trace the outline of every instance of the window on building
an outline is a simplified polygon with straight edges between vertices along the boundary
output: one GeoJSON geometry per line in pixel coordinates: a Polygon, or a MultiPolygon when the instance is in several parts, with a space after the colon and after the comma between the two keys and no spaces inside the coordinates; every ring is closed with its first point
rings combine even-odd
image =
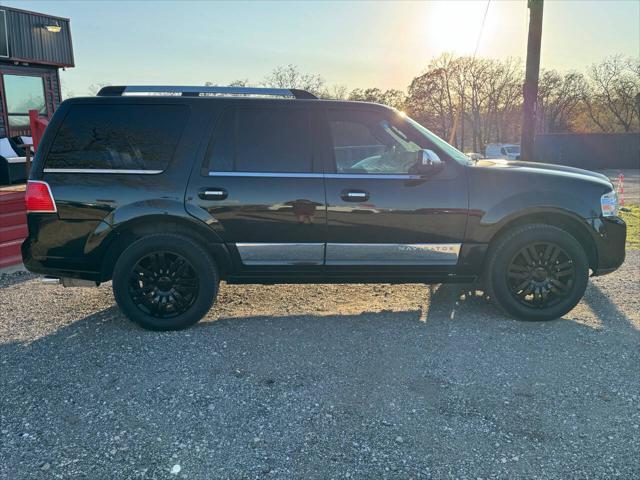
{"type": "Polygon", "coordinates": [[[166,168],[173,155],[188,117],[188,107],[181,105],[76,105],[71,106],[56,136],[45,162],[45,168],[83,169],[154,170],[161,171],[166,168]]]}
{"type": "Polygon", "coordinates": [[[209,165],[211,171],[307,173],[312,171],[312,155],[307,112],[303,109],[291,108],[243,108],[226,111],[217,127],[210,153],[209,165]]]}
{"type": "Polygon", "coordinates": [[[5,74],[3,77],[9,127],[12,129],[21,129],[29,127],[29,110],[36,110],[42,115],[47,115],[47,111],[45,99],[45,94],[43,78],[38,76],[32,76],[5,74]]]}

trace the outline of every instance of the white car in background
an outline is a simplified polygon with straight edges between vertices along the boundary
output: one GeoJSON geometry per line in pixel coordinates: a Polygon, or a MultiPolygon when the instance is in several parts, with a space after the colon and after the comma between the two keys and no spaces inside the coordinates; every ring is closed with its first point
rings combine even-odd
{"type": "Polygon", "coordinates": [[[491,159],[495,159],[520,160],[520,145],[516,144],[511,144],[497,143],[495,144],[487,144],[485,151],[485,157],[491,159]]]}

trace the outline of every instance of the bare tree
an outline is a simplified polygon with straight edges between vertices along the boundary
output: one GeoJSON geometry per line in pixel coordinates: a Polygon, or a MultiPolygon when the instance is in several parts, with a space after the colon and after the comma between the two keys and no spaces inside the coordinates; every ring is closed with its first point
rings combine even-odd
{"type": "Polygon", "coordinates": [[[520,134],[520,128],[522,97],[523,69],[521,59],[509,58],[504,61],[490,60],[489,70],[487,74],[488,81],[485,85],[487,99],[485,113],[487,118],[486,125],[482,133],[482,143],[496,142],[506,142],[517,141],[520,134]]]}
{"type": "Polygon", "coordinates": [[[249,79],[237,79],[232,81],[225,85],[221,85],[218,83],[207,81],[205,82],[204,86],[210,87],[217,86],[241,87],[247,87],[251,86],[249,79]]]}
{"type": "Polygon", "coordinates": [[[97,94],[103,87],[109,86],[112,84],[108,83],[99,82],[97,83],[93,83],[89,86],[87,90],[89,95],[92,96],[96,96],[97,94]]]}
{"type": "Polygon", "coordinates": [[[340,84],[336,84],[329,87],[324,88],[320,95],[321,98],[326,99],[339,100],[343,100],[347,99],[348,95],[348,89],[346,85],[340,84]]]}
{"type": "Polygon", "coordinates": [[[640,61],[616,55],[605,59],[600,63],[592,65],[589,71],[590,85],[583,98],[588,114],[593,121],[601,130],[606,132],[620,130],[630,132],[635,124],[637,129],[639,113],[637,97],[640,92],[640,61]]]}
{"type": "Polygon", "coordinates": [[[75,96],[74,92],[70,90],[64,85],[63,85],[61,89],[62,99],[63,100],[69,99],[74,97],[75,96]]]}
{"type": "Polygon", "coordinates": [[[570,72],[563,75],[554,70],[544,70],[540,76],[537,109],[537,124],[536,129],[538,133],[553,133],[573,131],[577,112],[585,95],[587,88],[586,80],[583,75],[577,72],[570,72]]]}
{"type": "Polygon", "coordinates": [[[251,86],[250,82],[248,78],[244,79],[238,79],[231,81],[228,85],[228,86],[233,87],[249,87],[251,86]]]}
{"type": "Polygon", "coordinates": [[[468,57],[454,57],[448,53],[432,61],[423,75],[415,78],[409,88],[407,102],[408,111],[420,121],[444,138],[449,138],[457,116],[457,133],[454,141],[461,149],[470,143],[474,151],[481,151],[486,143],[492,141],[515,141],[519,134],[519,109],[521,104],[522,66],[520,60],[510,59],[501,61],[468,57]]]}
{"type": "MultiPolygon", "coordinates": [[[[523,73],[522,61],[514,57],[501,60],[464,57],[445,54],[431,60],[423,74],[413,79],[406,92],[398,89],[360,88],[349,91],[345,85],[328,85],[320,74],[303,73],[296,65],[277,66],[261,83],[252,83],[248,78],[231,81],[228,86],[248,87],[253,85],[277,88],[294,88],[307,90],[321,98],[381,103],[408,113],[443,138],[449,138],[457,121],[454,143],[461,148],[469,147],[479,153],[488,142],[516,142],[520,139],[523,73]]],[[[631,131],[640,129],[640,60],[614,55],[591,67],[587,76],[577,72],[560,73],[554,70],[546,70],[541,73],[537,107],[538,111],[536,128],[538,133],[549,133],[573,131],[631,131]]],[[[107,83],[94,83],[88,89],[94,95],[107,83]]],[[[208,86],[217,85],[207,81],[208,86]]]]}
{"type": "Polygon", "coordinates": [[[457,106],[454,96],[453,87],[453,65],[456,60],[451,54],[444,54],[430,62],[425,73],[413,79],[408,91],[406,105],[410,113],[429,128],[433,130],[442,137],[447,138],[451,131],[457,106]]]}
{"type": "Polygon", "coordinates": [[[487,111],[490,95],[486,87],[491,84],[494,64],[491,60],[481,59],[475,59],[471,57],[463,57],[457,65],[460,71],[458,78],[460,103],[462,106],[460,128],[460,148],[465,149],[465,124],[469,123],[472,148],[474,152],[481,151],[484,143],[485,130],[490,121],[487,111]],[[468,115],[466,111],[466,105],[468,105],[468,115]]]}
{"type": "Polygon", "coordinates": [[[290,64],[286,66],[279,66],[274,69],[269,76],[267,76],[263,82],[265,86],[276,88],[293,88],[306,90],[316,95],[321,96],[325,85],[325,79],[318,74],[302,73],[296,65],[290,64]]]}
{"type": "Polygon", "coordinates": [[[354,101],[358,101],[380,103],[400,110],[404,109],[406,101],[406,95],[400,90],[394,89],[382,90],[378,88],[368,88],[366,89],[354,89],[349,94],[348,99],[354,101]]]}

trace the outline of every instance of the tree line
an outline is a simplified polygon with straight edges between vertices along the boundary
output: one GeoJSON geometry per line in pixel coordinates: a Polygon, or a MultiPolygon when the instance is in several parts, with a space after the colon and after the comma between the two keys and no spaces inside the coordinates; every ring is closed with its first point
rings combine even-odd
{"type": "MultiPolygon", "coordinates": [[[[328,85],[320,74],[303,73],[294,65],[276,67],[259,85],[277,88],[298,88],[307,90],[322,98],[375,102],[385,104],[405,112],[444,139],[449,139],[457,122],[456,134],[453,143],[464,151],[484,151],[484,145],[492,142],[519,143],[520,133],[524,65],[520,59],[512,58],[501,60],[443,54],[430,62],[424,72],[412,80],[407,90],[371,88],[357,88],[349,91],[344,85],[328,85]]],[[[640,132],[640,60],[617,55],[607,58],[589,67],[585,73],[574,71],[564,73],[551,69],[543,69],[540,73],[536,133],[593,132],[640,132]]],[[[248,79],[231,83],[237,86],[253,85],[248,79]]]]}
{"type": "MultiPolygon", "coordinates": [[[[230,82],[230,86],[257,86],[305,89],[322,98],[382,103],[403,111],[440,136],[465,151],[483,152],[486,143],[519,143],[521,122],[522,90],[524,79],[524,67],[521,59],[509,58],[502,60],[451,55],[447,53],[431,60],[424,72],[413,79],[406,90],[371,88],[357,88],[350,91],[345,85],[329,85],[320,74],[303,72],[295,65],[277,66],[262,82],[254,83],[247,78],[230,82]]],[[[593,132],[640,132],[640,59],[614,55],[592,65],[584,72],[573,71],[561,72],[551,69],[544,69],[540,72],[536,133],[593,132]]],[[[97,90],[99,86],[94,85],[89,88],[97,90]]],[[[205,85],[216,85],[212,81],[205,85]]]]}

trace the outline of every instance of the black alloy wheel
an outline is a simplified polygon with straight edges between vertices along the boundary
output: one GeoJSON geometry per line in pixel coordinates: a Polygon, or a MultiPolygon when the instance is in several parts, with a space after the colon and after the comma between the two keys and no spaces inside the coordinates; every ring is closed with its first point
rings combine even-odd
{"type": "Polygon", "coordinates": [[[484,287],[490,298],[505,312],[521,320],[542,321],[557,319],[568,313],[578,304],[588,286],[589,262],[585,248],[577,239],[565,230],[552,225],[540,224],[529,224],[516,227],[507,231],[491,243],[485,267],[484,280],[484,287]]]}
{"type": "Polygon", "coordinates": [[[115,265],[113,272],[113,292],[118,305],[127,317],[144,328],[152,330],[177,330],[193,325],[206,315],[216,298],[219,284],[219,277],[217,267],[213,258],[200,242],[188,236],[172,233],[157,233],[145,236],[133,242],[122,252],[115,265]]]}
{"type": "Polygon", "coordinates": [[[186,312],[193,304],[198,295],[199,283],[194,267],[181,255],[167,251],[160,251],[148,254],[139,260],[132,269],[129,293],[134,304],[145,313],[160,318],[171,318],[186,312]]]}
{"type": "Polygon", "coordinates": [[[507,282],[511,292],[520,303],[526,306],[536,308],[546,308],[557,304],[565,298],[570,293],[576,274],[574,261],[565,250],[558,245],[550,242],[534,242],[520,249],[512,258],[507,270],[507,282]]]}

